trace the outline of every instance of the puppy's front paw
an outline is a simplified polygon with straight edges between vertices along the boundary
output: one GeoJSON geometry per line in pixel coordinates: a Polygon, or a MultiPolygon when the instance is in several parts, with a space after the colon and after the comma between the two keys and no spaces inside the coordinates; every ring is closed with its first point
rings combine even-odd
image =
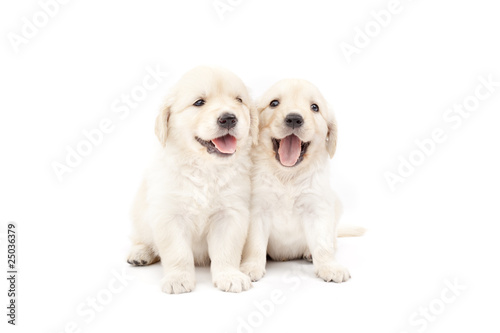
{"type": "Polygon", "coordinates": [[[165,276],[162,280],[162,291],[166,293],[173,294],[178,294],[183,293],[190,292],[194,289],[195,285],[195,278],[193,274],[182,272],[184,273],[172,273],[165,276]]]}
{"type": "Polygon", "coordinates": [[[251,288],[251,280],[248,276],[237,270],[233,270],[229,271],[225,271],[214,274],[213,279],[214,286],[224,291],[229,292],[233,292],[238,293],[247,290],[251,288]]]}
{"type": "Polygon", "coordinates": [[[345,282],[349,280],[351,276],[347,268],[337,263],[332,263],[328,264],[319,265],[315,270],[316,275],[321,278],[327,282],[331,282],[332,281],[338,283],[345,282]]]}
{"type": "Polygon", "coordinates": [[[242,272],[250,277],[251,281],[257,281],[261,279],[265,274],[266,273],[265,266],[264,264],[264,266],[255,262],[249,261],[251,262],[243,262],[240,268],[242,272]]]}
{"type": "Polygon", "coordinates": [[[153,251],[149,246],[142,244],[133,245],[127,258],[128,263],[134,266],[143,266],[152,264],[159,261],[159,256],[155,255],[153,251]]]}

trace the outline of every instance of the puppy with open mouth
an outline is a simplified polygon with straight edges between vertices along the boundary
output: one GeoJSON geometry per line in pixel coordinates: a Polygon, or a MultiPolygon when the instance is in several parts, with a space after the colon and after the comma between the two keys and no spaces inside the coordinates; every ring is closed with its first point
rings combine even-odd
{"type": "Polygon", "coordinates": [[[330,187],[330,181],[328,159],[333,157],[336,149],[337,133],[336,121],[325,100],[317,88],[308,81],[293,79],[279,81],[267,91],[258,103],[260,130],[258,143],[251,153],[253,161],[251,218],[248,237],[244,249],[241,269],[255,281],[260,279],[265,274],[266,254],[275,260],[288,260],[302,258],[313,261],[317,276],[327,281],[344,282],[350,278],[349,271],[335,260],[336,238],[340,236],[360,236],[363,232],[363,228],[346,226],[342,228],[337,228],[342,209],[341,203],[330,187]]]}
{"type": "Polygon", "coordinates": [[[213,283],[219,289],[231,292],[240,292],[251,288],[251,279],[239,270],[242,252],[248,229],[250,193],[250,170],[251,166],[250,151],[253,141],[257,139],[258,118],[245,86],[237,76],[226,70],[209,67],[198,67],[185,74],[175,86],[169,95],[165,106],[157,117],[155,131],[160,143],[136,197],[132,212],[133,221],[132,246],[127,262],[136,266],[148,265],[161,260],[164,271],[162,290],[167,293],[182,293],[192,291],[195,286],[195,265],[210,264],[213,283]]]}

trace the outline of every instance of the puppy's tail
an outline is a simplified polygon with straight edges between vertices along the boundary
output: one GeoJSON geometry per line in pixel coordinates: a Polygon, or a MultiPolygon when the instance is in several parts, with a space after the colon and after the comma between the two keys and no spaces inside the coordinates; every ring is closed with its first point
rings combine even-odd
{"type": "Polygon", "coordinates": [[[364,235],[366,231],[366,229],[362,227],[351,225],[339,225],[337,228],[337,237],[358,237],[364,235]]]}

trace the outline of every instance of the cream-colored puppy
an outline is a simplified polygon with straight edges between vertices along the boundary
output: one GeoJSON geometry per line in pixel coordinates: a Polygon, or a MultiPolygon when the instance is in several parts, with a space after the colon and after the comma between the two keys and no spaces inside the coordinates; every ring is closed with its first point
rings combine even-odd
{"type": "Polygon", "coordinates": [[[164,270],[162,290],[168,293],[180,293],[192,291],[195,286],[195,265],[204,265],[210,263],[213,282],[215,286],[224,291],[240,292],[251,288],[250,278],[239,270],[242,251],[248,230],[250,191],[250,176],[251,160],[249,155],[253,140],[257,139],[258,119],[245,86],[237,76],[226,70],[208,67],[198,67],[185,74],[175,86],[168,97],[166,104],[157,117],[155,131],[160,144],[136,197],[132,212],[133,218],[132,247],[127,261],[135,266],[148,265],[161,259],[164,270]]]}
{"type": "Polygon", "coordinates": [[[330,181],[328,159],[334,155],[336,149],[337,127],[333,113],[328,109],[326,101],[316,87],[307,81],[294,79],[279,81],[265,93],[258,104],[260,115],[260,127],[259,140],[252,153],[254,165],[252,175],[252,199],[251,218],[248,238],[244,249],[241,269],[255,281],[260,279],[265,274],[266,252],[273,260],[286,260],[303,258],[314,261],[316,275],[326,281],[343,282],[350,278],[349,271],[335,260],[336,236],[358,236],[363,233],[363,228],[346,226],[339,235],[337,228],[342,209],[340,201],[330,187],[330,181]]]}

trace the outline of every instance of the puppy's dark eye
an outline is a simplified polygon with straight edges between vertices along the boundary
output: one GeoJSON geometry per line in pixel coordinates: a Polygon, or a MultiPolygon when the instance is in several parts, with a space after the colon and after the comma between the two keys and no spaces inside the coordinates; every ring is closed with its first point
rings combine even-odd
{"type": "Polygon", "coordinates": [[[240,103],[242,103],[243,102],[241,98],[240,97],[236,97],[236,100],[240,103]]]}
{"type": "Polygon", "coordinates": [[[312,104],[311,106],[311,110],[315,112],[318,112],[319,110],[319,108],[317,104],[312,104]]]}
{"type": "Polygon", "coordinates": [[[205,104],[205,100],[201,99],[196,100],[193,104],[195,106],[203,106],[205,104]]]}
{"type": "Polygon", "coordinates": [[[278,100],[275,100],[271,101],[269,105],[272,107],[277,107],[279,105],[279,101],[278,100]]]}

